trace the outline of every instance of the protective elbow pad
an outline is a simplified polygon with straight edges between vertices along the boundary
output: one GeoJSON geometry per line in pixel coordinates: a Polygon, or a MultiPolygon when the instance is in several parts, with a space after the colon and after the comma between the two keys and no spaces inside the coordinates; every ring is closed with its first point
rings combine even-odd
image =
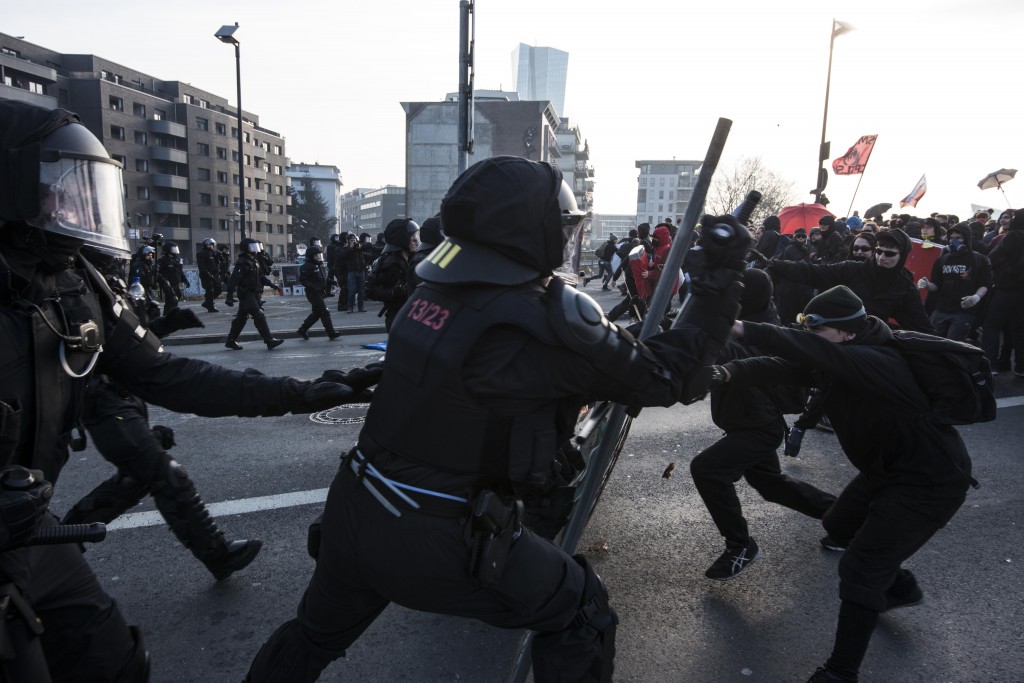
{"type": "Polygon", "coordinates": [[[635,364],[645,352],[645,348],[641,345],[626,331],[609,322],[600,307],[592,298],[565,284],[558,278],[554,278],[549,286],[549,322],[559,341],[572,350],[591,359],[592,363],[613,379],[633,389],[641,390],[649,384],[652,378],[649,373],[635,372],[635,364]]]}

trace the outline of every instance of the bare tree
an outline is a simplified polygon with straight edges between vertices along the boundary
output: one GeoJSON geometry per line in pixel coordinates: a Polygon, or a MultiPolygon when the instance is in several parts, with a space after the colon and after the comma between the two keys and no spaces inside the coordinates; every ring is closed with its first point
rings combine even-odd
{"type": "Polygon", "coordinates": [[[762,193],[762,198],[750,221],[751,225],[760,225],[765,217],[777,214],[780,209],[795,202],[794,182],[785,180],[775,172],[765,167],[759,157],[742,157],[730,172],[719,169],[715,175],[705,205],[705,211],[715,215],[728,214],[740,205],[750,190],[756,190],[762,193]]]}

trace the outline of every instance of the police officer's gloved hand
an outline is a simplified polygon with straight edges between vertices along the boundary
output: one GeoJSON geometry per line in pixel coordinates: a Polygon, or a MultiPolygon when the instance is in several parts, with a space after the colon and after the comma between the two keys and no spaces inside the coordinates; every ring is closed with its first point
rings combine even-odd
{"type": "Polygon", "coordinates": [[[201,328],[205,326],[200,320],[193,310],[179,307],[171,310],[166,315],[153,319],[147,327],[160,338],[162,338],[172,333],[183,329],[196,328],[201,328]]]}
{"type": "Polygon", "coordinates": [[[52,485],[45,480],[43,473],[39,470],[32,470],[19,466],[9,466],[0,470],[0,551],[12,549],[25,544],[31,537],[36,527],[46,512],[48,503],[53,493],[52,485]]]}
{"type": "Polygon", "coordinates": [[[301,412],[312,412],[332,408],[343,404],[363,402],[368,401],[368,396],[355,391],[346,384],[318,379],[306,385],[301,394],[301,406],[291,406],[290,411],[294,413],[301,412]]]}
{"type": "Polygon", "coordinates": [[[151,425],[151,431],[156,439],[164,450],[168,450],[175,446],[174,434],[173,429],[162,425],[151,425]]]}
{"type": "Polygon", "coordinates": [[[346,372],[338,370],[328,370],[324,372],[320,379],[326,381],[343,383],[349,386],[356,392],[363,392],[378,383],[383,371],[383,363],[377,361],[362,368],[357,368],[346,372]]]}
{"type": "Polygon", "coordinates": [[[731,215],[712,216],[706,215],[701,218],[701,232],[700,243],[706,266],[710,269],[724,267],[742,271],[746,266],[745,259],[750,248],[751,238],[748,230],[737,218],[731,215]]]}

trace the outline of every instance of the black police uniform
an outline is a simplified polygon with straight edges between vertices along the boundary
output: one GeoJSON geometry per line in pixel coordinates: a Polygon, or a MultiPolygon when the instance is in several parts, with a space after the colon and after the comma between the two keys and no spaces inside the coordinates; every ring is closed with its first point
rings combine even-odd
{"type": "Polygon", "coordinates": [[[164,310],[165,315],[179,306],[179,300],[185,296],[183,286],[186,281],[180,257],[172,252],[164,252],[156,262],[157,269],[160,275],[166,282],[164,310]]]}
{"type": "MultiPolygon", "coordinates": [[[[562,263],[561,250],[538,236],[523,237],[522,258],[534,250],[534,276],[497,285],[471,280],[456,284],[438,284],[427,265],[495,274],[497,253],[468,241],[450,241],[463,233],[444,215],[448,240],[419,269],[425,279],[397,314],[389,338],[387,361],[356,448],[347,455],[330,489],[323,518],[317,566],[295,618],[277,630],[256,657],[249,672],[249,681],[314,681],[326,665],[340,657],[391,601],[423,611],[471,617],[499,627],[534,629],[535,681],[610,680],[616,618],[599,577],[585,559],[568,555],[523,525],[519,494],[545,485],[556,449],[570,437],[580,406],[590,397],[607,398],[631,405],[670,405],[679,400],[713,338],[690,324],[640,343],[604,319],[595,301],[554,279],[546,287],[539,274],[562,263]]],[[[499,157],[479,163],[459,178],[483,173],[482,186],[456,181],[442,207],[470,201],[483,208],[509,187],[523,187],[522,199],[501,203],[501,218],[481,209],[475,226],[518,234],[559,220],[557,206],[544,202],[563,181],[556,168],[518,158],[499,157]],[[497,167],[499,180],[488,173],[497,167]]],[[[714,323],[718,339],[725,340],[732,321],[726,314],[714,323]]],[[[729,306],[708,307],[718,317],[729,306]]]]}
{"type": "Polygon", "coordinates": [[[204,300],[203,307],[212,312],[218,312],[213,301],[222,293],[221,278],[221,257],[215,247],[203,245],[197,256],[197,264],[199,271],[201,284],[204,289],[204,300]]]}
{"type": "Polygon", "coordinates": [[[260,263],[252,253],[246,252],[239,255],[228,283],[228,292],[236,294],[238,301],[238,311],[230,326],[226,347],[231,348],[238,346],[236,340],[251,315],[255,326],[268,348],[273,348],[283,342],[273,337],[262,309],[261,294],[264,286],[274,287],[273,283],[262,271],[260,263]]]}
{"type": "Polygon", "coordinates": [[[368,286],[368,293],[384,304],[378,316],[384,316],[386,330],[390,333],[391,328],[398,310],[405,304],[409,294],[409,280],[411,268],[405,250],[403,250],[387,252],[381,255],[379,261],[371,272],[371,280],[374,284],[372,292],[368,286]]]}
{"type": "Polygon", "coordinates": [[[324,300],[330,286],[328,278],[326,265],[311,258],[307,251],[307,260],[299,267],[299,280],[304,289],[305,295],[312,307],[311,313],[304,319],[298,330],[299,336],[308,339],[308,331],[316,321],[320,321],[331,340],[338,338],[340,334],[336,332],[330,313],[324,300]]]}

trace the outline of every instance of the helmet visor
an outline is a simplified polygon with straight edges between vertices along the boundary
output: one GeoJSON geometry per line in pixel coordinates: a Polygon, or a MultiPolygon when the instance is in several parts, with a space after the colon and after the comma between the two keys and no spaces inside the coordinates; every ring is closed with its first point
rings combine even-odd
{"type": "Polygon", "coordinates": [[[40,212],[35,218],[25,221],[34,227],[79,239],[104,252],[117,255],[128,253],[122,175],[120,165],[111,160],[87,159],[65,156],[53,161],[45,161],[40,164],[40,212]]]}

